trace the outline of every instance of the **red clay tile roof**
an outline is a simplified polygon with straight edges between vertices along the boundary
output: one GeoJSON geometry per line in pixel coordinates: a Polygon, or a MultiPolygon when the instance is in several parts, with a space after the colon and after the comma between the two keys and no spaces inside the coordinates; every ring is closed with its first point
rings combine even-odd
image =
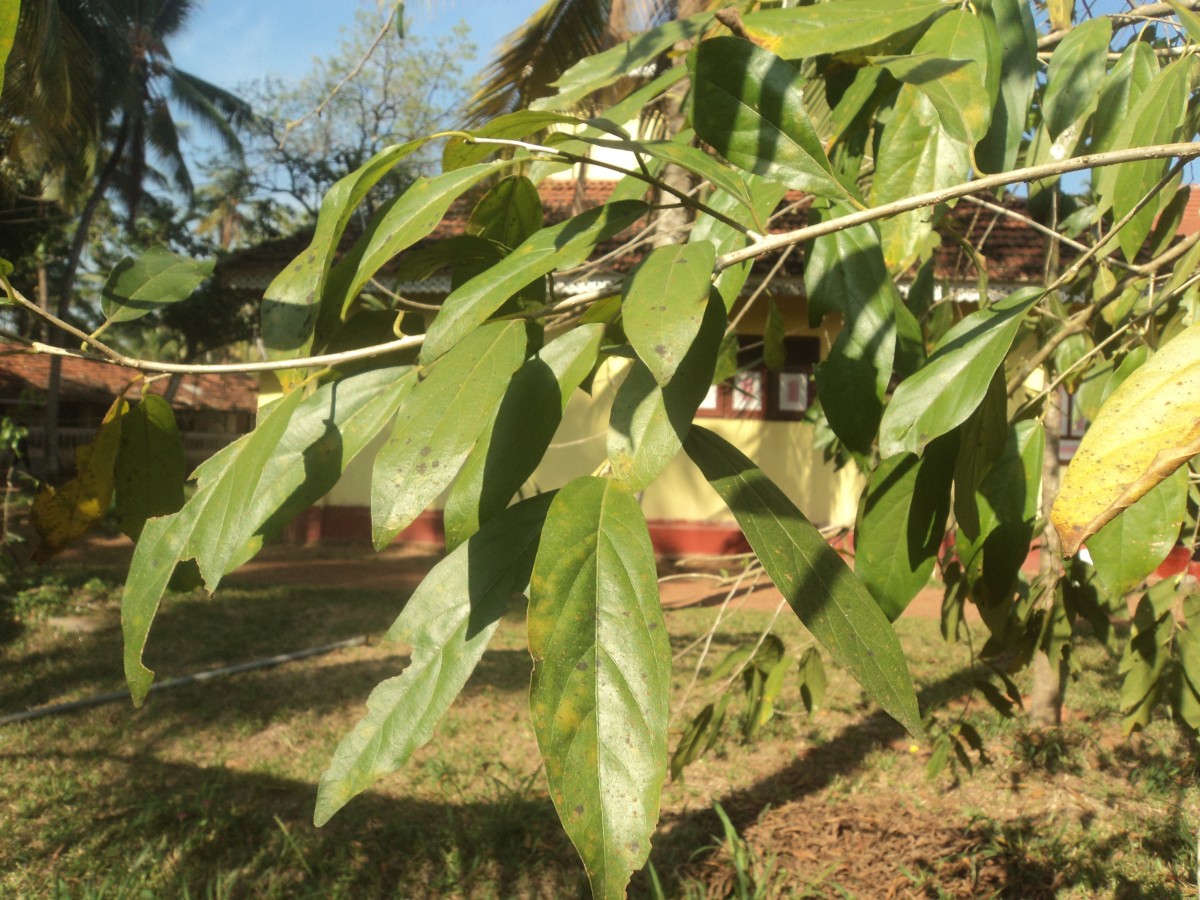
{"type": "MultiPolygon", "coordinates": [[[[946,224],[977,246],[988,265],[990,279],[1002,283],[1036,282],[1041,279],[1046,249],[1043,236],[1019,220],[962,201],[947,213],[946,224]]],[[[227,284],[240,287],[256,282],[262,285],[307,247],[310,235],[300,235],[252,247],[229,256],[218,264],[218,276],[227,284]]],[[[582,183],[571,179],[548,179],[539,186],[547,225],[560,222],[579,210],[605,202],[617,182],[592,178],[582,183]]],[[[956,241],[944,239],[935,259],[937,278],[954,281],[973,281],[976,276],[969,256],[956,241]]],[[[457,200],[427,240],[435,240],[461,234],[474,203],[469,199],[457,200]]],[[[1193,191],[1179,233],[1188,234],[1200,229],[1200,191],[1193,191]]],[[[806,218],[803,210],[779,217],[772,225],[772,233],[802,227],[806,218]]],[[[626,255],[609,267],[611,271],[624,271],[637,261],[636,255],[626,255]]],[[[794,255],[784,274],[797,275],[802,271],[802,257],[794,255]]],[[[1009,198],[1003,205],[1019,214],[1025,210],[1020,198],[1009,198]]],[[[347,233],[342,243],[342,250],[350,248],[355,236],[347,233]]],[[[801,198],[800,192],[790,192],[784,203],[790,204],[801,198]]]]}
{"type": "Polygon", "coordinates": [[[1191,235],[1200,230],[1200,186],[1193,186],[1188,189],[1189,193],[1188,199],[1177,233],[1183,235],[1191,235]]]}
{"type": "MultiPolygon", "coordinates": [[[[233,375],[184,375],[172,402],[174,408],[184,410],[210,410],[224,412],[254,412],[257,408],[258,384],[255,376],[237,374],[233,375]]],[[[109,403],[138,377],[134,370],[93,361],[64,358],[62,368],[62,399],[109,403]]],[[[24,389],[43,393],[49,388],[50,357],[22,352],[18,344],[0,344],[0,397],[16,400],[24,389]]],[[[153,382],[148,389],[162,395],[170,380],[163,378],[153,382]]],[[[142,391],[139,384],[126,393],[128,399],[140,398],[142,391]]]]}

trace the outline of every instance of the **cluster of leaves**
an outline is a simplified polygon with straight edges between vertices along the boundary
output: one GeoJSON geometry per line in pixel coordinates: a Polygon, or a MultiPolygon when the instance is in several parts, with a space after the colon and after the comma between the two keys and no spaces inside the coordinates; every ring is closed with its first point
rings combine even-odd
{"type": "MultiPolygon", "coordinates": [[[[1181,207],[1176,158],[1200,153],[1177,145],[1196,133],[1194,15],[1180,6],[1180,23],[1129,33],[1129,22],[1100,16],[1040,37],[1030,3],[1004,0],[961,6],[933,0],[836,0],[811,6],[729,9],[664,23],[576,65],[558,81],[558,93],[445,143],[441,174],[420,179],[372,213],[347,253],[337,253],[348,224],[371,190],[435,136],[387,147],[326,192],[311,244],[269,287],[262,308],[263,341],[282,369],[283,396],[263,412],[257,428],[193,472],[196,492],[178,511],[145,520],[123,599],[126,675],[138,703],[154,678],[141,659],[154,615],[176,571],[193,565],[210,591],[296,513],[320,497],[376,437],[371,510],[375,545],[383,548],[444,491],[448,553],[408,601],[388,636],[413,646],[409,667],[377,687],[320,781],[318,824],[421,747],[476,665],[512,595],[527,593],[532,717],[554,804],[599,897],[621,896],[632,872],[645,862],[668,769],[669,655],[648,528],[636,497],[682,450],[729,508],[770,578],[825,652],[915,736],[924,730],[910,674],[891,623],[931,576],[951,521],[957,526],[947,561],[946,633],[957,636],[966,602],[977,605],[990,638],[984,653],[1022,663],[1037,653],[1064,658],[1074,620],[1102,607],[1083,579],[1050,568],[1032,583],[1019,570],[1043,521],[1044,460],[1058,439],[1053,390],[1026,397],[1027,375],[1040,368],[1065,384],[1101,379],[1112,386],[1109,408],[1132,396],[1129,418],[1110,429],[1101,414],[1079,457],[1095,463],[1090,505],[1077,500],[1069,473],[1055,518],[1071,550],[1090,537],[1097,578],[1116,590],[1151,571],[1161,547],[1133,552],[1151,526],[1167,545],[1180,533],[1179,467],[1196,452],[1197,353],[1170,353],[1195,341],[1197,241],[1172,241],[1181,207]],[[756,256],[803,241],[810,322],[838,314],[843,326],[816,375],[823,414],[842,451],[869,476],[856,524],[856,573],[751,458],[692,419],[715,377],[733,310],[756,256]],[[1097,176],[1093,201],[1043,226],[1073,242],[1056,241],[1046,281],[993,299],[982,269],[977,310],[934,302],[932,267],[949,201],[1031,176],[1013,169],[1087,152],[1139,149],[1097,176]],[[606,465],[554,492],[510,504],[547,449],[568,399],[603,367],[625,366],[610,413],[606,465]],[[481,184],[488,188],[470,216],[471,254],[449,241],[418,253],[422,272],[451,268],[454,289],[427,324],[363,301],[360,293],[385,264],[429,236],[454,201],[481,184]],[[584,264],[600,244],[637,230],[657,211],[652,190],[672,195],[695,214],[685,242],[650,249],[612,297],[556,300],[551,273],[584,264]],[[601,145],[637,156],[604,205],[543,227],[536,184],[601,145]],[[686,57],[590,120],[562,111],[671,55],[680,41],[695,41],[686,57]],[[637,140],[621,128],[644,107],[686,89],[685,129],[662,140],[637,140]],[[772,215],[790,189],[813,199],[808,227],[768,239],[772,215]],[[659,174],[667,164],[687,171],[701,191],[681,192],[659,174]],[[1157,452],[1126,459],[1155,420],[1157,452]],[[1103,441],[1131,425],[1148,429],[1107,449],[1103,441]],[[1138,345],[1164,348],[1134,372],[1138,345]]],[[[1155,616],[1136,636],[1127,669],[1142,684],[1167,645],[1187,650],[1187,616],[1155,616]]],[[[751,728],[762,722],[780,666],[751,665],[751,728]]],[[[1057,193],[1051,164],[1031,187],[1031,208],[1057,193]]],[[[975,742],[961,727],[940,746],[956,754],[975,742]]]]}
{"type": "Polygon", "coordinates": [[[721,736],[730,700],[735,695],[728,689],[739,678],[743,687],[745,707],[740,719],[739,732],[747,743],[756,740],[761,730],[775,715],[775,706],[790,673],[796,673],[802,703],[810,716],[823,704],[826,681],[823,662],[817,648],[809,646],[798,660],[788,655],[783,641],[769,632],[756,645],[737,648],[726,654],[708,675],[707,682],[719,692],[719,700],[705,706],[684,731],[671,757],[670,772],[672,779],[680,779],[685,768],[712,749],[721,736]]]}

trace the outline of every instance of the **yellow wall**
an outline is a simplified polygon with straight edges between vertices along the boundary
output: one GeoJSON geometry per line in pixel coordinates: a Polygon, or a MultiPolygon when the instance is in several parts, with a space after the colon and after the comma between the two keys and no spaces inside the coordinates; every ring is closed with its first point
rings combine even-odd
{"type": "MultiPolygon", "coordinates": [[[[836,471],[812,448],[813,428],[802,423],[745,419],[704,418],[697,420],[735,445],[759,464],[812,521],[820,525],[852,524],[863,479],[852,469],[836,471]]],[[[592,397],[576,391],[548,453],[525,489],[528,494],[560,487],[573,478],[595,472],[605,462],[607,425],[612,399],[627,363],[617,360],[606,365],[596,377],[592,397]]],[[[732,522],[732,515],[682,452],[643,494],[642,503],[647,519],[710,522],[732,522]]],[[[323,503],[334,506],[369,506],[372,461],[380,439],[354,462],[323,503]]],[[[813,334],[821,339],[823,357],[829,347],[830,329],[809,330],[802,320],[803,306],[797,298],[779,298],[790,335],[813,334]]],[[[760,303],[743,319],[742,332],[760,334],[765,321],[766,303],[760,303]]]]}

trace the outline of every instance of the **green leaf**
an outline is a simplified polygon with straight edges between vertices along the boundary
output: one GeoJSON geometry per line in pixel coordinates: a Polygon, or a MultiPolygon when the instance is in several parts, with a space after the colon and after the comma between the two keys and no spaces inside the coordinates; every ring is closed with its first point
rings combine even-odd
{"type": "Polygon", "coordinates": [[[135,320],[166,305],[182,301],[191,295],[199,285],[212,274],[215,260],[201,261],[173,253],[164,247],[152,247],[138,257],[126,256],[112,270],[101,292],[101,309],[109,322],[117,323],[135,320]]]}
{"type": "MultiPolygon", "coordinates": [[[[626,95],[622,100],[604,110],[604,116],[587,120],[582,129],[578,125],[550,132],[544,140],[558,151],[587,155],[590,146],[583,139],[612,136],[629,139],[625,126],[642,115],[645,110],[653,106],[663,95],[688,75],[684,66],[672,66],[643,86],[626,95]]],[[[555,161],[539,160],[530,165],[527,173],[534,184],[540,184],[545,178],[572,170],[575,163],[568,160],[555,161]]],[[[647,187],[642,181],[641,193],[630,196],[625,192],[636,189],[631,179],[621,178],[610,199],[641,199],[647,187]]]]}
{"type": "Polygon", "coordinates": [[[514,175],[501,180],[478,201],[466,226],[466,234],[497,243],[511,251],[543,226],[543,208],[537,188],[531,180],[521,175],[514,175]]]}
{"type": "MultiPolygon", "coordinates": [[[[1158,74],[1138,99],[1138,111],[1130,146],[1144,146],[1171,142],[1181,137],[1195,64],[1192,58],[1182,58],[1171,63],[1158,74]]],[[[1171,162],[1168,158],[1123,164],[1117,168],[1112,194],[1113,217],[1123,219],[1164,176],[1171,162]]],[[[1150,232],[1160,208],[1169,197],[1160,197],[1143,207],[1118,234],[1118,240],[1126,259],[1133,260],[1150,232]]]]}
{"type": "Polygon", "coordinates": [[[474,671],[511,600],[527,589],[543,523],[554,493],[548,493],[523,502],[503,512],[431,569],[384,638],[411,645],[410,661],[402,673],[378,684],[367,699],[367,712],[340,743],[320,781],[313,823],[321,827],[353,797],[406,764],[413,752],[429,741],[437,724],[474,671]]]}
{"type": "Polygon", "coordinates": [[[220,461],[209,460],[208,472],[218,471],[211,482],[201,478],[198,491],[178,513],[147,521],[132,560],[122,602],[122,623],[125,645],[125,673],[135,705],[142,704],[155,674],[142,664],[142,655],[150,626],[177,563],[190,558],[196,559],[205,582],[212,591],[243,542],[235,536],[242,534],[247,518],[243,514],[242,499],[252,496],[265,467],[300,402],[301,392],[295,391],[279,400],[252,433],[220,455],[220,461]]]}
{"type": "Polygon", "coordinates": [[[508,140],[522,140],[551,128],[564,126],[568,128],[578,127],[582,121],[577,117],[558,113],[526,110],[519,110],[491,120],[482,126],[469,132],[470,138],[456,136],[448,140],[443,150],[442,169],[447,172],[481,162],[502,149],[499,145],[471,142],[476,138],[508,140]]]}
{"type": "Polygon", "coordinates": [[[987,77],[988,48],[983,25],[978,17],[965,10],[953,10],[937,19],[908,55],[871,58],[873,63],[884,66],[898,81],[915,86],[932,102],[948,135],[961,142],[974,146],[987,132],[995,96],[988,92],[987,77]]]}
{"type": "Polygon", "coordinates": [[[1009,427],[1002,454],[982,475],[973,499],[978,518],[978,531],[974,534],[965,529],[958,532],[957,550],[971,582],[972,595],[989,629],[995,634],[1002,634],[1007,624],[1009,607],[1021,566],[1026,560],[1039,511],[1041,477],[1044,461],[1045,433],[1040,421],[1026,420],[1009,427]]]}
{"type": "Polygon", "coordinates": [[[787,359],[786,342],[786,325],[781,311],[773,298],[768,298],[767,317],[763,335],[763,355],[764,363],[771,372],[779,373],[785,368],[787,359]]]}
{"type": "Polygon", "coordinates": [[[715,716],[715,705],[710,703],[702,709],[685,731],[671,757],[669,770],[672,782],[680,780],[684,769],[703,755],[712,739],[712,732],[720,725],[715,716]]]}
{"type": "Polygon", "coordinates": [[[1006,387],[1002,370],[994,375],[981,403],[962,426],[958,457],[955,466],[953,511],[958,528],[970,540],[979,539],[981,530],[980,515],[976,500],[976,493],[988,471],[1004,454],[1009,435],[1006,387]]]}
{"type": "Polygon", "coordinates": [[[782,59],[746,41],[737,38],[721,37],[701,42],[687,57],[693,88],[691,119],[698,136],[733,164],[744,170],[778,180],[790,187],[822,196],[845,198],[851,193],[839,182],[805,110],[803,80],[799,72],[782,59]]]}
{"type": "Polygon", "coordinates": [[[1052,520],[1062,540],[1064,553],[1072,556],[1083,542],[1200,451],[1200,323],[1179,333],[1113,391],[1088,429],[1065,474],[1052,511],[1052,520]]]}
{"type": "Polygon", "coordinates": [[[699,333],[679,365],[674,378],[666,386],[659,386],[644,363],[636,362],[618,389],[611,409],[607,445],[608,455],[615,477],[634,490],[641,490],[653,481],[678,453],[698,408],[711,386],[726,322],[724,305],[719,295],[712,290],[699,333]]]}
{"type": "Polygon", "coordinates": [[[184,504],[185,459],[182,441],[171,406],[164,398],[156,394],[145,393],[141,401],[125,415],[120,432],[120,445],[114,472],[118,526],[128,536],[136,542],[147,519],[175,512],[184,504]]]}
{"type": "Polygon", "coordinates": [[[919,25],[949,7],[938,0],[840,0],[834,5],[822,4],[765,10],[744,15],[743,22],[746,31],[760,46],[786,59],[798,59],[843,52],[870,46],[919,25]]]}
{"type": "MultiPolygon", "coordinates": [[[[872,185],[872,203],[881,205],[921,193],[942,189],[966,180],[969,167],[968,147],[947,133],[932,102],[914,86],[905,85],[900,90],[890,119],[879,142],[875,175],[872,185]]],[[[931,254],[939,241],[933,230],[938,207],[925,207],[886,219],[879,224],[887,266],[894,272],[906,272],[918,258],[931,254]]]]}
{"type": "Polygon", "coordinates": [[[44,560],[56,554],[84,535],[108,513],[114,488],[114,469],[119,450],[124,419],[128,412],[128,403],[119,396],[107,412],[95,436],[89,441],[78,446],[75,451],[76,472],[73,478],[57,488],[44,481],[39,487],[30,507],[30,521],[38,536],[37,559],[44,560]]]}
{"type": "Polygon", "coordinates": [[[925,367],[899,385],[884,413],[880,429],[880,453],[884,458],[906,452],[920,453],[929,441],[962,424],[980,404],[995,373],[1002,364],[1026,314],[1044,296],[1042,287],[1021,288],[989,307],[970,314],[948,331],[935,348],[925,367]]]}
{"type": "Polygon", "coordinates": [[[1099,581],[1112,596],[1124,596],[1162,563],[1175,545],[1186,513],[1187,503],[1188,473],[1186,468],[1181,468],[1156,486],[1088,539],[1087,546],[1099,581]]]}
{"type": "Polygon", "coordinates": [[[646,861],[659,812],[660,793],[666,775],[671,652],[659,599],[654,555],[645,521],[635,497],[610,480],[589,477],[577,479],[560,490],[550,507],[532,574],[527,634],[534,665],[530,702],[533,725],[545,765],[550,794],[566,832],[582,856],[595,898],[623,898],[630,875],[646,861]]]}
{"type": "Polygon", "coordinates": [[[550,342],[534,358],[526,362],[515,374],[491,423],[475,445],[447,497],[444,510],[446,545],[451,550],[459,545],[505,507],[538,466],[557,429],[570,396],[593,369],[604,334],[604,325],[579,325],[550,342]]]}
{"type": "Polygon", "coordinates": [[[381,268],[398,254],[432,233],[442,221],[450,207],[463,193],[496,171],[497,163],[485,163],[444,173],[432,178],[420,177],[399,196],[380,211],[351,249],[331,270],[321,307],[338,312],[338,318],[343,318],[360,291],[381,268]]]}
{"type": "MultiPolygon", "coordinates": [[[[743,175],[751,200],[751,209],[747,208],[733,196],[724,192],[718,192],[708,198],[707,205],[751,229],[764,230],[767,219],[786,195],[786,188],[779,183],[751,175],[743,175]]],[[[713,244],[718,255],[748,246],[752,241],[747,235],[704,213],[699,213],[689,239],[693,243],[705,240],[713,244]]],[[[753,260],[723,269],[716,279],[715,285],[729,311],[737,300],[748,277],[753,260]]]]}
{"type": "Polygon", "coordinates": [[[1147,590],[1139,601],[1131,624],[1130,635],[1120,662],[1119,673],[1124,675],[1121,693],[1121,710],[1123,714],[1123,731],[1127,734],[1149,724],[1151,712],[1158,702],[1164,687],[1163,678],[1170,656],[1168,644],[1175,630],[1170,619],[1170,612],[1177,595],[1170,580],[1163,580],[1147,590]]]}
{"type": "MultiPolygon", "coordinates": [[[[373,186],[401,161],[426,143],[425,138],[383,149],[356,171],[342,178],[326,193],[319,212],[313,238],[308,247],[271,282],[264,295],[261,314],[264,343],[273,359],[290,359],[307,355],[312,349],[319,315],[331,316],[321,308],[326,281],[342,236],[354,210],[373,186]]],[[[282,378],[287,387],[292,379],[286,376],[282,378]]]]}
{"type": "Polygon", "coordinates": [[[659,385],[665,386],[672,378],[698,334],[709,302],[716,249],[708,242],[666,245],[652,250],[625,280],[623,290],[623,324],[630,343],[659,385]]]}
{"type": "Polygon", "coordinates": [[[855,570],[890,620],[895,621],[929,580],[945,534],[950,507],[951,488],[959,442],[957,433],[951,433],[932,442],[922,457],[907,454],[883,460],[873,473],[860,501],[855,530],[855,570]]]}
{"type": "Polygon", "coordinates": [[[1112,35],[1112,20],[1107,17],[1097,17],[1083,22],[1071,29],[1054,51],[1048,66],[1046,87],[1042,105],[1043,118],[1050,138],[1055,139],[1070,126],[1089,112],[1096,104],[1098,90],[1106,69],[1106,56],[1112,35]]]}
{"type": "Polygon", "coordinates": [[[526,344],[523,322],[492,322],[473,331],[433,367],[413,391],[398,414],[391,435],[375,459],[372,477],[372,526],[374,547],[381,550],[405,528],[451,483],[490,420],[514,373],[524,360],[526,344]]]}
{"type": "Polygon", "coordinates": [[[0,9],[0,88],[4,84],[5,67],[7,59],[13,47],[20,15],[20,5],[19,1],[6,4],[0,9]]]}
{"type": "Polygon", "coordinates": [[[1006,171],[1015,167],[1035,86],[1038,68],[1037,53],[1037,34],[1029,4],[1024,0],[993,0],[980,8],[983,18],[991,21],[994,31],[991,40],[999,45],[999,94],[992,111],[990,128],[975,150],[975,157],[982,170],[988,172],[1006,171]]]}
{"type": "Polygon", "coordinates": [[[531,283],[558,268],[568,268],[579,264],[588,258],[598,244],[613,237],[630,226],[648,211],[648,206],[640,201],[620,201],[589,210],[560,224],[537,231],[500,262],[452,292],[431,325],[421,352],[421,363],[428,364],[449,350],[482,323],[512,296],[531,283]]]}
{"type": "Polygon", "coordinates": [[[776,485],[736,448],[706,429],[694,425],[685,443],[686,451],[734,515],[767,573],[807,628],[841,666],[846,667],[875,701],[914,735],[924,732],[907,664],[897,636],[872,596],[815,528],[776,485]]]}
{"type": "MultiPolygon", "coordinates": [[[[896,308],[901,300],[886,267],[875,227],[869,224],[839,231],[816,239],[810,249],[804,273],[805,287],[810,302],[810,322],[815,325],[827,311],[840,311],[844,324],[825,361],[816,368],[817,389],[831,429],[854,452],[869,452],[883,413],[883,399],[891,377],[896,345],[896,308]]],[[[847,213],[845,208],[834,208],[833,213],[847,213]]]]}
{"type": "Polygon", "coordinates": [[[150,625],[178,563],[194,559],[209,590],[215,589],[223,576],[253,556],[267,538],[275,535],[294,516],[318,500],[335,485],[342,472],[391,417],[416,378],[412,368],[383,368],[325,385],[303,401],[299,391],[285,396],[266,411],[256,429],[207,460],[192,473],[199,486],[180,512],[148,520],[133,555],[122,601],[126,675],[136,704],[142,703],[154,675],[140,664],[150,625]]]}
{"type": "MultiPolygon", "coordinates": [[[[1132,42],[1125,49],[1114,66],[1109,70],[1099,88],[1097,105],[1091,127],[1091,147],[1093,152],[1102,152],[1114,149],[1120,144],[1128,145],[1139,108],[1138,99],[1160,69],[1152,47],[1141,40],[1132,42]],[[1128,125],[1129,137],[1121,139],[1128,125]]],[[[1109,167],[1096,173],[1096,186],[1109,185],[1101,193],[1111,194],[1111,185],[1115,178],[1115,172],[1109,167]]]]}
{"type": "Polygon", "coordinates": [[[823,706],[826,686],[826,676],[820,652],[814,647],[809,647],[801,657],[798,664],[799,672],[801,698],[809,717],[823,706]]]}
{"type": "Polygon", "coordinates": [[[652,63],[662,54],[680,42],[690,42],[699,37],[713,21],[712,13],[706,12],[681,19],[671,19],[603,52],[589,56],[572,65],[554,84],[559,90],[556,94],[532,102],[531,109],[538,110],[573,108],[589,95],[620,80],[632,72],[652,63]]]}
{"type": "Polygon", "coordinates": [[[1175,11],[1188,36],[1189,40],[1194,43],[1200,43],[1200,15],[1177,0],[1164,0],[1175,11]]]}

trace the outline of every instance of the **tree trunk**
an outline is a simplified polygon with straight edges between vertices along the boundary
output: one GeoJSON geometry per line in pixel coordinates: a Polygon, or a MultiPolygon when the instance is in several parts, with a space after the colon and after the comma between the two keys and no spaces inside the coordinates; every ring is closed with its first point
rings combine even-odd
{"type": "MultiPolygon", "coordinates": [[[[659,211],[654,219],[658,229],[651,242],[654,247],[683,242],[686,238],[686,229],[692,218],[691,210],[682,207],[659,211]]],[[[684,86],[678,85],[663,96],[659,102],[660,112],[667,121],[670,133],[677,134],[686,126],[686,119],[683,107],[686,90],[684,86]]],[[[678,191],[689,192],[695,185],[695,179],[689,171],[673,165],[666,165],[659,176],[666,184],[678,191]]],[[[675,9],[676,18],[685,18],[699,11],[703,5],[701,0],[679,0],[675,9]]],[[[693,42],[683,42],[675,46],[675,65],[681,65],[693,42]]],[[[677,198],[659,190],[658,202],[675,203],[677,198]]]]}
{"type": "MultiPolygon", "coordinates": [[[[1046,400],[1046,408],[1043,418],[1046,439],[1043,466],[1041,513],[1047,523],[1043,532],[1039,556],[1039,573],[1043,584],[1048,586],[1045,595],[1045,615],[1052,615],[1050,607],[1056,595],[1054,588],[1063,574],[1057,534],[1049,521],[1050,511],[1058,491],[1061,473],[1060,453],[1060,437],[1062,429],[1062,410],[1056,390],[1046,400]]],[[[1032,667],[1033,673],[1029,712],[1031,723],[1038,728],[1052,728],[1061,724],[1067,672],[1066,662],[1061,655],[1052,660],[1043,647],[1039,647],[1035,654],[1032,667]]]]}
{"type": "MultiPolygon", "coordinates": [[[[61,357],[51,357],[44,418],[44,440],[45,456],[41,474],[50,479],[56,479],[60,473],[57,444],[60,414],[61,374],[61,357]]],[[[39,256],[37,272],[38,305],[45,313],[50,311],[50,296],[49,277],[44,257],[39,256]]],[[[48,322],[41,320],[39,336],[44,343],[51,342],[51,330],[48,322]]]]}
{"type": "MultiPolygon", "coordinates": [[[[69,312],[76,276],[89,235],[91,224],[102,200],[114,180],[127,141],[128,121],[123,118],[117,133],[110,156],[96,184],[88,197],[80,214],[68,253],[65,268],[58,288],[54,313],[60,319],[65,319],[69,312]]],[[[47,457],[46,477],[53,479],[58,477],[60,471],[58,448],[59,440],[62,359],[57,356],[51,356],[44,420],[44,435],[47,457]]],[[[45,343],[61,346],[64,335],[52,329],[47,329],[45,343]]],[[[48,308],[50,303],[48,293],[44,298],[44,308],[48,308]]]]}

